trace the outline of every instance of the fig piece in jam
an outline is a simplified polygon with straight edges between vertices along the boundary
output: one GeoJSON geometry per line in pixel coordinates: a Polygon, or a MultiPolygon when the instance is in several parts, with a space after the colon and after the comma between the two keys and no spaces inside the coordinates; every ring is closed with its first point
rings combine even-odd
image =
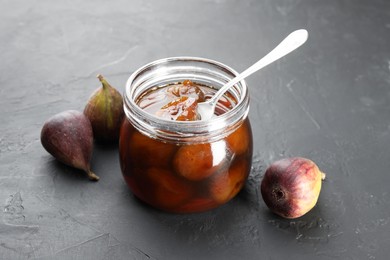
{"type": "Polygon", "coordinates": [[[179,98],[170,102],[162,107],[161,109],[157,111],[156,115],[159,117],[172,120],[181,121],[193,121],[198,120],[197,107],[197,102],[194,98],[186,96],[183,96],[179,98]]]}
{"type": "Polygon", "coordinates": [[[194,82],[189,80],[185,80],[182,84],[179,84],[171,86],[167,88],[167,93],[179,97],[185,96],[190,97],[196,99],[197,102],[203,102],[205,99],[205,95],[204,93],[199,86],[197,86],[194,82]]]}
{"type": "Polygon", "coordinates": [[[180,147],[176,153],[174,158],[173,163],[174,168],[179,175],[189,180],[194,181],[198,181],[206,178],[216,173],[217,172],[225,170],[229,167],[231,154],[230,149],[226,146],[226,142],[223,140],[218,142],[199,144],[187,145],[180,147]],[[215,152],[218,151],[218,157],[215,152]]]}
{"type": "Polygon", "coordinates": [[[156,112],[156,115],[159,117],[171,120],[182,121],[193,121],[201,119],[197,112],[197,106],[198,102],[204,102],[205,98],[205,95],[201,88],[188,79],[182,82],[182,83],[167,87],[165,92],[168,99],[173,99],[156,112]]]}

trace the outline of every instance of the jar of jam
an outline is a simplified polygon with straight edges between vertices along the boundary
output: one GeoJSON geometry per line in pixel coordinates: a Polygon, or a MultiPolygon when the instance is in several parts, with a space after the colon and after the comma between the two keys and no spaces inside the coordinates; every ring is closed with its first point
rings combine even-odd
{"type": "Polygon", "coordinates": [[[202,120],[196,113],[196,102],[202,102],[208,99],[221,87],[231,79],[235,77],[238,73],[224,64],[208,59],[189,57],[175,57],[156,61],[142,67],[133,73],[127,81],[124,96],[124,107],[126,118],[121,128],[119,144],[121,170],[124,178],[134,195],[151,206],[165,211],[177,213],[189,213],[205,211],[215,208],[231,200],[243,187],[251,169],[252,155],[252,134],[248,117],[249,105],[249,95],[245,81],[241,81],[225,93],[218,103],[214,117],[208,120],[202,120]]]}

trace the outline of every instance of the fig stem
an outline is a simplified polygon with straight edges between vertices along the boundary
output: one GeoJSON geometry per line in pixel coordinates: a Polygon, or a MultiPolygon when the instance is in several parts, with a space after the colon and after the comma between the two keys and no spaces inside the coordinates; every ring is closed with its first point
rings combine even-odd
{"type": "Polygon", "coordinates": [[[104,78],[101,74],[98,74],[97,77],[101,82],[105,79],[104,78]]]}
{"type": "Polygon", "coordinates": [[[93,181],[97,181],[101,178],[100,177],[96,175],[96,174],[89,170],[87,171],[86,171],[88,178],[93,181]]]}
{"type": "Polygon", "coordinates": [[[322,172],[321,173],[321,179],[324,180],[325,180],[326,176],[326,173],[322,172]]]}
{"type": "Polygon", "coordinates": [[[104,89],[110,87],[111,87],[111,86],[104,77],[100,74],[98,74],[97,77],[102,84],[102,85],[104,89]]]}

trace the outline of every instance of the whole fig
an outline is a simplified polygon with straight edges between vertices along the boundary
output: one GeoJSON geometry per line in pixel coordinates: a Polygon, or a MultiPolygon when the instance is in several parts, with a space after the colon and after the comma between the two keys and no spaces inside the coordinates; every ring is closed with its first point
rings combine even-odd
{"type": "Polygon", "coordinates": [[[84,109],[84,113],[90,121],[93,129],[93,133],[96,141],[101,142],[117,142],[119,138],[119,133],[121,124],[124,117],[123,103],[123,99],[120,93],[113,87],[112,87],[102,75],[97,75],[98,78],[103,85],[93,93],[89,99],[87,104],[84,109]]]}
{"type": "Polygon", "coordinates": [[[271,164],[267,169],[261,183],[261,193],[264,201],[268,208],[276,214],[285,218],[296,218],[305,214],[313,208],[316,204],[320,193],[322,181],[325,177],[325,174],[321,172],[316,164],[309,159],[298,157],[282,159],[271,164]]]}
{"type": "Polygon", "coordinates": [[[85,171],[90,179],[96,181],[100,178],[90,170],[90,160],[92,155],[93,145],[93,134],[90,122],[84,114],[78,111],[72,110],[68,110],[57,114],[50,118],[45,122],[41,131],[41,142],[43,146],[50,154],[63,163],[81,170],[85,171]]]}

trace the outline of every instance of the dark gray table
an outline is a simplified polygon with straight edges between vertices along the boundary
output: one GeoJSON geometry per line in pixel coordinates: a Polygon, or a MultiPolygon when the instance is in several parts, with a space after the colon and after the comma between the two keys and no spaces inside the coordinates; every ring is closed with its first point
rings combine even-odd
{"type": "Polygon", "coordinates": [[[297,259],[386,259],[390,250],[390,18],[390,2],[385,0],[360,1],[266,0],[238,1],[221,0],[185,1],[18,1],[1,1],[0,26],[0,201],[1,205],[0,232],[0,259],[297,259]],[[306,28],[310,34],[308,42],[300,49],[249,78],[251,97],[250,117],[255,140],[254,161],[250,177],[243,191],[228,204],[207,213],[184,215],[169,214],[152,209],[135,199],[123,181],[119,167],[117,147],[95,146],[92,168],[102,179],[96,183],[91,182],[80,172],[56,162],[41,146],[39,136],[43,122],[56,113],[69,109],[82,110],[92,91],[100,85],[94,75],[101,73],[122,92],[129,73],[152,60],[172,56],[198,56],[218,60],[241,71],[272,49],[287,34],[298,28],[306,28]],[[302,156],[314,160],[327,175],[318,204],[307,215],[295,220],[284,220],[270,213],[260,195],[259,184],[266,168],[273,161],[286,156],[302,156]]]}

